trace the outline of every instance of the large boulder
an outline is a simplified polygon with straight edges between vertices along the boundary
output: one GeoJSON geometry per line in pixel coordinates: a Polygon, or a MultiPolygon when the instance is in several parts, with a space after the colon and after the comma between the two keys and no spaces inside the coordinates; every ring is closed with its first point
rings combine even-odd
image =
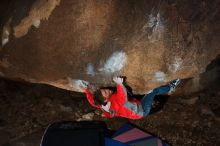
{"type": "MultiPolygon", "coordinates": [[[[110,0],[106,1],[100,0],[37,0],[33,1],[27,0],[15,1],[11,0],[10,5],[1,20],[1,34],[2,42],[0,52],[0,74],[2,77],[19,80],[23,80],[36,83],[44,83],[70,90],[79,91],[78,84],[79,79],[86,80],[98,86],[112,85],[111,77],[117,75],[122,75],[127,77],[127,83],[132,87],[135,92],[143,93],[145,91],[170,81],[176,78],[187,79],[193,79],[183,89],[189,92],[194,92],[201,89],[201,74],[206,72],[208,66],[220,53],[220,27],[219,0],[207,1],[179,1],[143,0],[134,1],[126,0],[110,0]],[[189,85],[193,85],[193,90],[189,85]]],[[[219,70],[212,74],[217,76],[219,70]]]]}

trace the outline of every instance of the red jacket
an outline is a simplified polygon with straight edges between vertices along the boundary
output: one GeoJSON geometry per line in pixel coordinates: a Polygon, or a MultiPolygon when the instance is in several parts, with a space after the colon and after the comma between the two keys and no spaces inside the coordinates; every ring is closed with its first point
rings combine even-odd
{"type": "Polygon", "coordinates": [[[110,107],[106,110],[105,106],[98,106],[94,104],[94,101],[93,96],[89,90],[88,88],[85,90],[87,98],[87,99],[92,106],[96,108],[99,108],[103,110],[103,116],[108,118],[117,117],[119,116],[131,119],[139,119],[143,117],[143,109],[139,101],[133,98],[128,100],[127,95],[126,89],[125,88],[122,84],[118,84],[117,86],[117,90],[113,94],[108,100],[110,107]]]}

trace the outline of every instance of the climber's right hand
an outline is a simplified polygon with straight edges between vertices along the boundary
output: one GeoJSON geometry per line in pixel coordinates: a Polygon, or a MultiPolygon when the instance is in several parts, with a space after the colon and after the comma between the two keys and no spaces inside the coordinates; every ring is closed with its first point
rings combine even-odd
{"type": "Polygon", "coordinates": [[[123,78],[118,76],[114,77],[113,76],[113,81],[117,84],[122,84],[123,82],[123,78]]]}

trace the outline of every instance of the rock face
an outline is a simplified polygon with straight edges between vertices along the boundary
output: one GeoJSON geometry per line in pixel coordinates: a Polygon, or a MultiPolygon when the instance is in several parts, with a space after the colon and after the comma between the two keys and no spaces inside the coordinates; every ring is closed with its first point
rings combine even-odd
{"type": "MultiPolygon", "coordinates": [[[[219,58],[220,50],[220,31],[219,27],[220,23],[220,3],[218,0],[208,1],[209,0],[201,1],[183,1],[179,0],[175,1],[143,0],[136,1],[126,0],[110,0],[106,1],[98,0],[73,0],[69,1],[61,0],[38,0],[32,1],[24,0],[17,2],[12,0],[1,22],[1,34],[2,42],[0,52],[0,74],[2,77],[38,83],[45,83],[69,90],[78,91],[77,81],[80,79],[86,80],[98,86],[111,85],[111,78],[115,75],[122,75],[127,77],[127,83],[132,87],[135,92],[143,92],[152,88],[163,84],[176,78],[186,79],[190,79],[183,89],[188,92],[193,92],[201,89],[205,87],[201,81],[201,75],[207,71],[207,66],[214,60],[219,58]],[[195,88],[188,87],[189,84],[195,88]]],[[[202,78],[206,78],[212,73],[212,81],[216,79],[220,68],[216,69],[202,78]]]]}

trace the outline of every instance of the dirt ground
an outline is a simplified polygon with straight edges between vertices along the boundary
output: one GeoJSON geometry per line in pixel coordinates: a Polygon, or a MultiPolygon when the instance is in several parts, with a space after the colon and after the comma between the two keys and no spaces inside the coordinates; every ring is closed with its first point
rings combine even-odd
{"type": "Polygon", "coordinates": [[[167,101],[162,110],[143,119],[139,120],[129,120],[122,118],[107,119],[101,118],[97,115],[93,108],[89,106],[84,94],[76,93],[60,89],[45,85],[36,84],[22,83],[1,79],[0,84],[0,146],[35,146],[39,145],[42,133],[49,124],[57,121],[102,120],[106,121],[109,129],[115,130],[128,121],[149,132],[161,138],[165,141],[174,146],[220,146],[220,140],[219,138],[220,134],[220,92],[205,91],[189,96],[170,96],[167,101]]]}

